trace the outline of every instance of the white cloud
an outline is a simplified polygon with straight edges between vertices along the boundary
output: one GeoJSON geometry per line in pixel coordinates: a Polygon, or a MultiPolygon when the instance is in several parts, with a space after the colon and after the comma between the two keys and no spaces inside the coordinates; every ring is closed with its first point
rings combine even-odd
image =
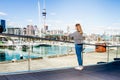
{"type": "Polygon", "coordinates": [[[28,19],[27,22],[33,22],[33,20],[32,19],[28,19]]]}
{"type": "Polygon", "coordinates": [[[63,28],[66,28],[66,26],[62,20],[47,20],[47,22],[46,22],[49,27],[50,30],[53,30],[51,29],[56,30],[66,30],[63,28]]]}
{"type": "Polygon", "coordinates": [[[7,14],[3,12],[0,12],[0,16],[6,16],[7,14]]]}
{"type": "Polygon", "coordinates": [[[118,27],[116,26],[120,27],[120,23],[113,23],[112,25],[118,27]]]}
{"type": "Polygon", "coordinates": [[[10,18],[17,19],[17,16],[14,16],[10,18]]]}
{"type": "Polygon", "coordinates": [[[107,34],[119,34],[120,32],[120,24],[118,23],[114,23],[114,24],[109,25],[111,26],[101,26],[93,27],[86,29],[88,33],[102,34],[105,32],[107,34]]]}
{"type": "Polygon", "coordinates": [[[50,15],[55,16],[56,14],[57,13],[54,12],[50,13],[50,15]]]}
{"type": "Polygon", "coordinates": [[[16,25],[16,23],[14,22],[8,21],[7,24],[8,26],[12,26],[12,27],[16,25]]]}
{"type": "Polygon", "coordinates": [[[63,21],[61,20],[47,20],[48,23],[59,24],[63,24],[63,21]]]}
{"type": "Polygon", "coordinates": [[[33,23],[34,23],[32,19],[28,19],[27,21],[29,25],[33,25],[33,23]]]}

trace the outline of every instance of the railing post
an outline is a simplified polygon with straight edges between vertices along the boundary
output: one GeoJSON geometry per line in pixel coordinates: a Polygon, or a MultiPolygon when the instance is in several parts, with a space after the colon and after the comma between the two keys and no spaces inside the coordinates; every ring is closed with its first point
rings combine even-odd
{"type": "Polygon", "coordinates": [[[116,58],[118,58],[118,45],[117,47],[116,54],[116,58]]]}
{"type": "Polygon", "coordinates": [[[108,50],[107,55],[107,62],[109,62],[109,45],[108,47],[107,45],[108,49],[107,52],[108,50]]]}
{"type": "Polygon", "coordinates": [[[31,53],[30,55],[31,51],[31,46],[29,42],[29,48],[30,46],[28,53],[28,71],[32,70],[30,69],[31,65],[30,63],[31,61],[30,57],[31,53]]]}
{"type": "Polygon", "coordinates": [[[66,42],[67,46],[66,45],[67,49],[67,56],[69,53],[69,48],[67,47],[69,47],[67,43],[66,42]]]}

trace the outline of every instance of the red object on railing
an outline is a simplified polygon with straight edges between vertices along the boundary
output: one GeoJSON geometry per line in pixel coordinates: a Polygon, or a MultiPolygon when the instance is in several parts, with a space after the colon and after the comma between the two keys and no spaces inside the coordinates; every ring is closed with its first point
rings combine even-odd
{"type": "Polygon", "coordinates": [[[96,43],[96,46],[95,51],[98,52],[106,52],[106,43],[96,43]]]}

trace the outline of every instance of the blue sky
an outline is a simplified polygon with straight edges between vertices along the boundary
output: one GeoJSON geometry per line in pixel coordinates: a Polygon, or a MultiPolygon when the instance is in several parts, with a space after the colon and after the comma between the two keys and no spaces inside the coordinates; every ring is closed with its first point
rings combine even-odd
{"type": "MultiPolygon", "coordinates": [[[[46,22],[49,27],[49,29],[61,29],[66,31],[67,26],[69,26],[71,31],[73,31],[74,27],[74,26],[76,23],[80,23],[82,26],[84,32],[87,33],[102,33],[105,31],[113,30],[113,29],[117,31],[118,30],[120,30],[120,0],[46,0],[47,21],[46,22]]],[[[38,0],[0,0],[0,18],[6,19],[7,20],[7,24],[12,25],[19,25],[27,27],[25,26],[28,24],[38,24],[38,0]]],[[[43,5],[43,1],[45,0],[39,0],[40,2],[41,13],[42,13],[43,5]]],[[[40,21],[41,25],[40,29],[41,28],[43,24],[42,18],[42,14],[41,17],[40,21]]]]}

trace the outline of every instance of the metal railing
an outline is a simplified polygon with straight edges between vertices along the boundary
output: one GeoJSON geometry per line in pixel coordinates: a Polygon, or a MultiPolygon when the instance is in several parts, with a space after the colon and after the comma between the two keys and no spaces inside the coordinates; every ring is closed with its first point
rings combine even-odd
{"type": "MultiPolygon", "coordinates": [[[[47,69],[55,68],[72,67],[77,66],[77,61],[75,55],[74,46],[73,42],[70,41],[56,40],[41,38],[39,38],[41,40],[40,43],[44,42],[46,41],[50,43],[54,43],[53,45],[58,43],[63,45],[66,46],[67,52],[68,53],[62,54],[63,53],[58,54],[56,53],[55,55],[49,56],[51,58],[48,58],[48,56],[43,54],[39,59],[34,58],[34,59],[30,56],[35,54],[33,52],[33,47],[32,43],[29,43],[28,45],[29,49],[28,50],[25,54],[27,53],[27,59],[14,60],[10,61],[4,61],[0,63],[2,71],[0,71],[1,72],[7,72],[24,71],[38,70],[42,69],[40,70],[47,69]],[[15,70],[14,70],[15,68],[19,68],[15,70]],[[70,46],[71,44],[73,46],[71,47],[70,46]],[[70,49],[72,48],[72,52],[70,49]],[[72,54],[69,53],[74,53],[72,54]],[[10,69],[8,70],[5,69],[10,69]],[[69,46],[70,48],[68,48],[69,46]],[[26,65],[26,69],[25,67],[26,65]]],[[[84,65],[88,65],[97,64],[97,62],[107,62],[115,60],[119,60],[120,50],[120,45],[100,45],[84,43],[84,50],[83,57],[84,65]],[[95,52],[95,48],[97,46],[101,46],[106,47],[106,52],[103,53],[99,52],[95,52]],[[86,50],[89,46],[93,48],[94,50],[93,52],[85,52],[85,48],[86,50]],[[99,56],[100,60],[98,58],[99,56]],[[115,48],[113,49],[110,48],[115,48]],[[90,64],[87,64],[88,63],[90,64]]],[[[0,53],[2,56],[6,56],[5,55],[0,53]]],[[[4,51],[7,49],[5,48],[6,49],[1,49],[4,51]]],[[[14,37],[14,35],[11,35],[11,37],[14,37]]],[[[26,38],[32,38],[30,37],[26,36],[28,37],[26,38]]],[[[62,49],[58,49],[61,51],[62,51],[62,49]]],[[[8,35],[3,35],[6,36],[10,36],[8,35]]],[[[42,52],[42,51],[43,50],[39,51],[42,52]]],[[[17,37],[16,35],[15,37],[17,37]]],[[[35,38],[37,37],[33,37],[35,38]]],[[[17,54],[16,52],[15,54],[17,54]]],[[[23,36],[22,37],[23,39],[23,36]]],[[[37,38],[38,39],[38,36],[37,38]]]]}

